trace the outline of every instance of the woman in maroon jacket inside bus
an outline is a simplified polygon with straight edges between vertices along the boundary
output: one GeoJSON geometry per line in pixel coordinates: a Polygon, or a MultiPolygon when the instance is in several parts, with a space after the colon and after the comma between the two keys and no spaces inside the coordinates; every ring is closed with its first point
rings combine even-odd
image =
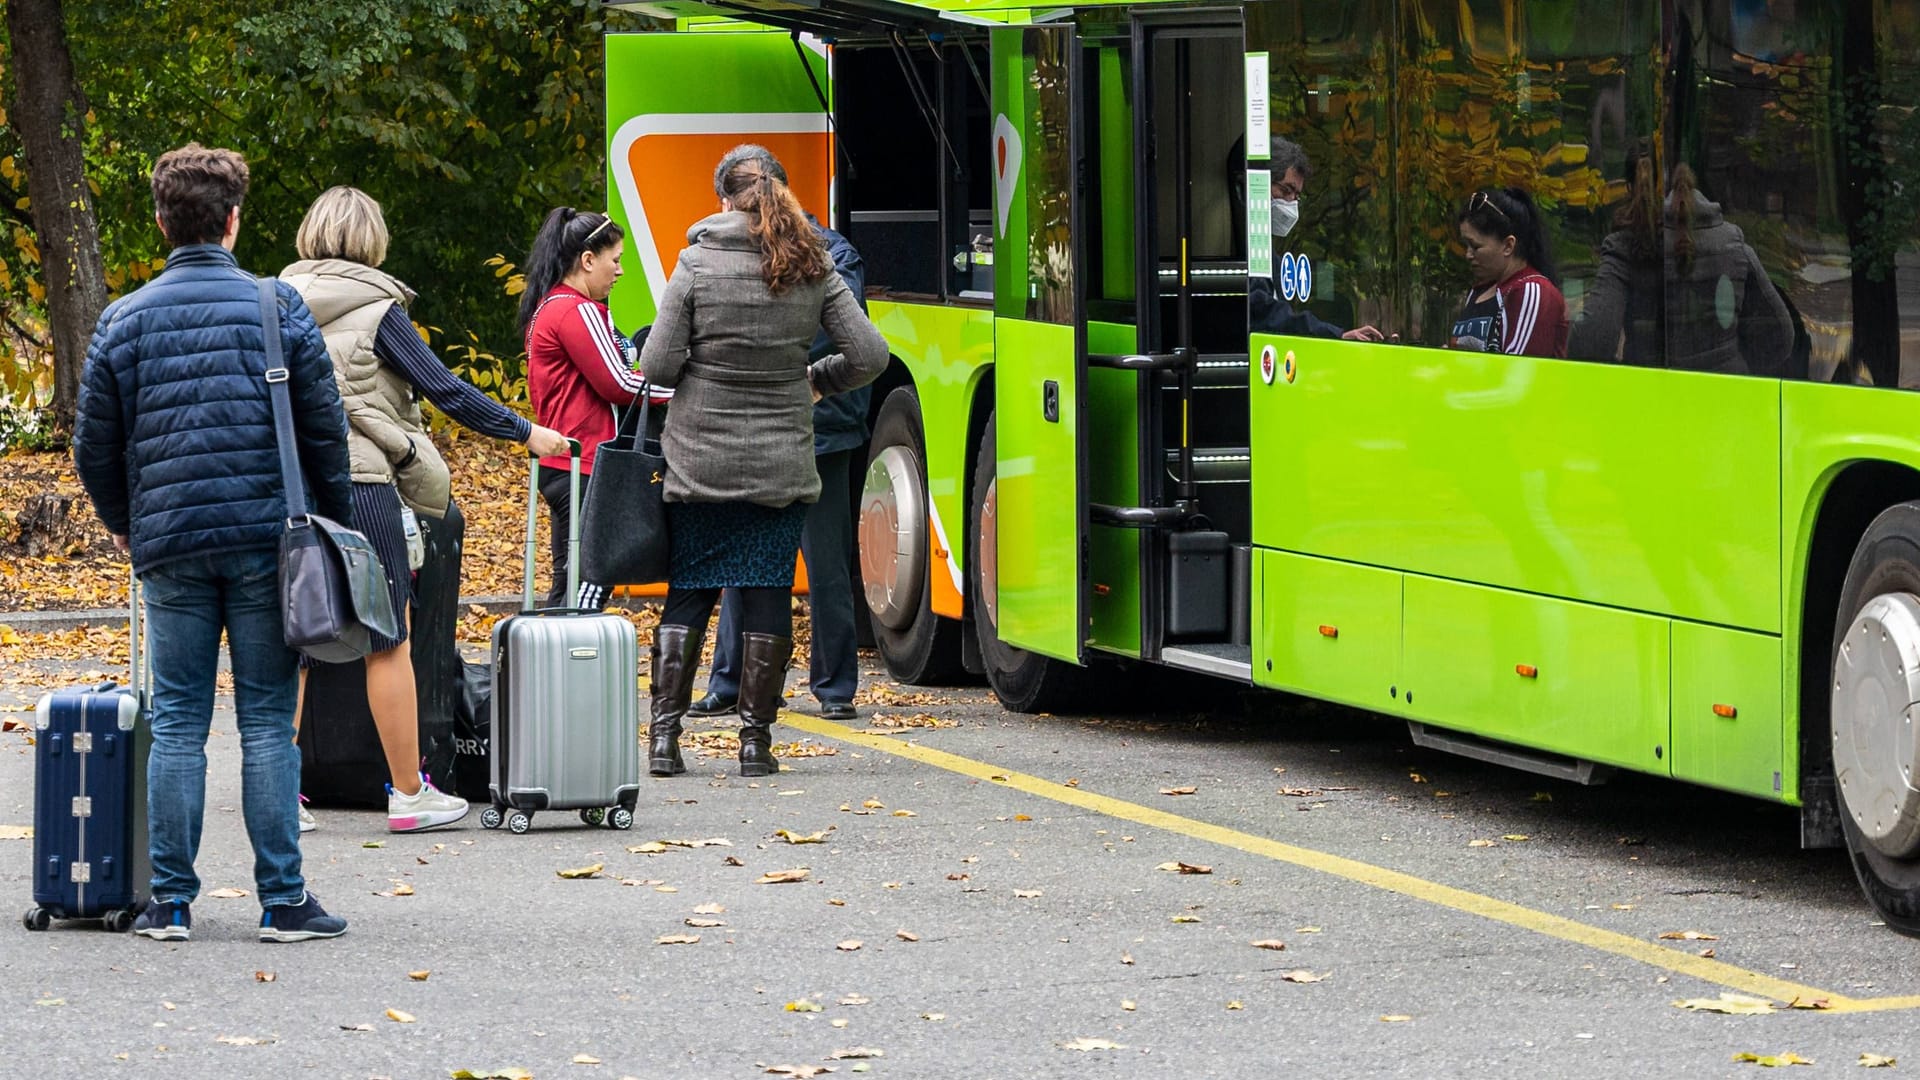
{"type": "Polygon", "coordinates": [[[1565,357],[1569,328],[1564,298],[1558,287],[1544,225],[1534,202],[1523,188],[1475,191],[1458,220],[1459,235],[1470,267],[1471,288],[1449,336],[1450,348],[1542,357],[1565,357]]]}
{"type": "MultiPolygon", "coordinates": [[[[615,435],[615,409],[632,405],[644,382],[633,365],[634,345],[613,327],[606,300],[621,271],[624,231],[605,214],[559,207],[548,214],[529,253],[519,315],[527,349],[529,392],[538,422],[582,443],[582,499],[598,446],[615,435]]],[[[547,604],[556,606],[569,602],[564,593],[567,568],[569,461],[566,455],[540,458],[540,491],[551,512],[553,583],[547,604]]],[[[604,607],[610,583],[582,582],[572,604],[589,610],[604,607]]]]}

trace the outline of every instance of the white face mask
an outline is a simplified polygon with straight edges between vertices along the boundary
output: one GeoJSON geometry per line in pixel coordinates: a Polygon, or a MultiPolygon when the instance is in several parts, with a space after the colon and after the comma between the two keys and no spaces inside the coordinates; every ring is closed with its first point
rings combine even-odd
{"type": "Polygon", "coordinates": [[[1298,222],[1300,214],[1298,200],[1289,201],[1276,198],[1272,200],[1271,221],[1271,233],[1277,237],[1283,237],[1289,234],[1298,222]]]}

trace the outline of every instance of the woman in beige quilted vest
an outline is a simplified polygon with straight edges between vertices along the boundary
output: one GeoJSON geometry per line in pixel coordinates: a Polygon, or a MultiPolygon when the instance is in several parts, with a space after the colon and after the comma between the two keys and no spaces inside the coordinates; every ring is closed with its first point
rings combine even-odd
{"type": "MultiPolygon", "coordinates": [[[[421,394],[459,423],[479,433],[522,443],[536,454],[566,453],[566,440],[554,430],[534,425],[454,376],[425,346],[406,313],[414,292],[378,268],[387,253],[389,234],[378,203],[356,188],[338,186],[323,192],[308,211],[295,240],[301,260],[286,267],[280,277],[301,293],[325,339],[348,420],[353,490],[351,525],[368,536],[387,570],[395,611],[409,611],[412,588],[405,515],[445,516],[451,499],[449,471],[427,433],[417,401],[421,394]]],[[[398,639],[374,634],[373,651],[365,660],[368,702],[389,768],[388,821],[391,832],[416,831],[452,823],[467,814],[467,802],[437,790],[420,771],[417,698],[412,660],[404,623],[398,639]]],[[[313,817],[301,808],[301,831],[313,828],[313,817]]],[[[307,676],[303,665],[302,706],[307,676]]]]}

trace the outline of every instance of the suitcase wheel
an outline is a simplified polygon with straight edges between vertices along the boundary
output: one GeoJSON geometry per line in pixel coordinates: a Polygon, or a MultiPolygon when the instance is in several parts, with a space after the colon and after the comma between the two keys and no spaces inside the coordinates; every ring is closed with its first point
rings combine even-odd
{"type": "Polygon", "coordinates": [[[510,832],[516,834],[524,834],[529,830],[531,822],[531,815],[525,811],[513,810],[506,816],[505,825],[510,832]]]}
{"type": "Polygon", "coordinates": [[[599,826],[606,822],[606,810],[602,808],[584,808],[579,811],[579,816],[583,823],[589,826],[599,826]]]}
{"type": "Polygon", "coordinates": [[[116,909],[106,913],[103,917],[103,928],[112,933],[124,933],[130,930],[135,920],[135,911],[128,909],[116,909]]]}
{"type": "Polygon", "coordinates": [[[606,822],[609,827],[618,830],[627,830],[631,828],[633,821],[633,814],[628,808],[621,806],[608,811],[606,817],[606,822]]]}
{"type": "Polygon", "coordinates": [[[23,914],[22,922],[25,928],[30,931],[45,931],[51,926],[52,914],[45,908],[35,905],[23,914]]]}
{"type": "Polygon", "coordinates": [[[480,822],[484,829],[498,829],[503,824],[503,816],[499,807],[489,806],[482,810],[480,817],[480,822]]]}

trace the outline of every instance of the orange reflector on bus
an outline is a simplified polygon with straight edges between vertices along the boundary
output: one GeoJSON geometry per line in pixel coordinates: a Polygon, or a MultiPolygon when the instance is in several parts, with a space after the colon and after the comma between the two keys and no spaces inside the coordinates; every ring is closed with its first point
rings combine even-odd
{"type": "Polygon", "coordinates": [[[1723,704],[1716,704],[1712,706],[1712,710],[1715,715],[1722,718],[1732,719],[1737,717],[1737,708],[1731,705],[1723,704]]]}
{"type": "Polygon", "coordinates": [[[1526,664],[1518,664],[1515,669],[1517,674],[1524,678],[1532,679],[1537,677],[1538,671],[1537,666],[1526,664]]]}
{"type": "Polygon", "coordinates": [[[1330,625],[1320,625],[1317,630],[1321,636],[1329,638],[1337,638],[1339,633],[1337,627],[1330,625]]]}
{"type": "Polygon", "coordinates": [[[1093,592],[1099,596],[1106,596],[1110,594],[1110,585],[1096,583],[1093,587],[1093,592]]]}

